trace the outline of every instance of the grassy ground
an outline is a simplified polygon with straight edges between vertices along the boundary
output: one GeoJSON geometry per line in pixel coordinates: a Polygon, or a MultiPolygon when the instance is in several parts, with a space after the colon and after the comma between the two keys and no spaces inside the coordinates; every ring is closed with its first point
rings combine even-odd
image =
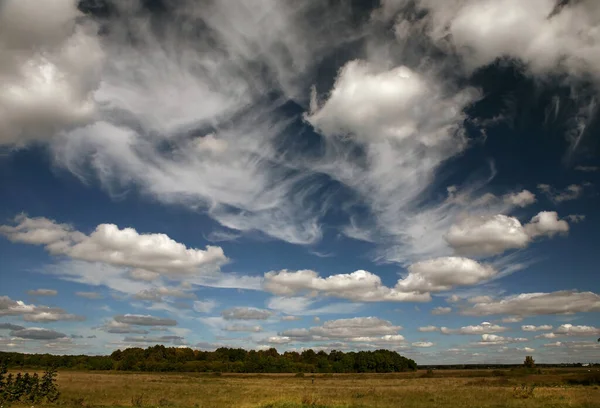
{"type": "Polygon", "coordinates": [[[172,408],[179,407],[202,408],[246,407],[265,408],[404,407],[408,408],[433,407],[563,407],[600,408],[600,388],[594,380],[590,386],[585,378],[591,374],[582,369],[556,370],[531,375],[507,370],[447,371],[383,374],[315,375],[307,375],[302,378],[290,374],[264,375],[163,374],[100,372],[59,372],[58,383],[62,394],[57,406],[72,407],[159,407],[172,408]]]}

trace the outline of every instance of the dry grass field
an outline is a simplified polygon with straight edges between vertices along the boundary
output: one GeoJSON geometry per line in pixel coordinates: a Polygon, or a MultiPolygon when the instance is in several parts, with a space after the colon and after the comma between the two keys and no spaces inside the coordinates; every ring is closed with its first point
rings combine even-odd
{"type": "Polygon", "coordinates": [[[247,407],[265,408],[394,407],[418,408],[423,407],[567,407],[600,408],[600,387],[596,385],[579,385],[589,374],[598,375],[582,369],[553,369],[540,374],[522,375],[509,371],[490,370],[438,371],[428,374],[423,371],[394,374],[355,374],[321,375],[298,377],[291,374],[259,375],[223,374],[187,374],[183,373],[165,374],[105,372],[79,372],[61,371],[57,377],[62,396],[56,405],[68,407],[179,407],[202,408],[247,407]]]}

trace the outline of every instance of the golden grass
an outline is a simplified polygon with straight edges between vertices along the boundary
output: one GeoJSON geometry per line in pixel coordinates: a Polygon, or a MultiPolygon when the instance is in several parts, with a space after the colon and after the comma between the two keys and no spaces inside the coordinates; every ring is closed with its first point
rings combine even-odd
{"type": "Polygon", "coordinates": [[[226,374],[221,375],[176,373],[165,374],[102,372],[77,372],[61,371],[58,376],[58,383],[62,394],[58,405],[68,407],[116,406],[123,407],[173,407],[208,408],[241,407],[280,408],[403,407],[407,408],[436,407],[563,407],[600,408],[600,390],[598,386],[565,386],[565,379],[583,375],[584,370],[548,370],[547,374],[518,376],[508,371],[503,373],[491,370],[457,371],[436,371],[431,378],[422,377],[424,373],[321,375],[308,375],[301,379],[291,374],[262,375],[226,374]],[[536,385],[532,393],[521,388],[523,384],[536,385]]]}

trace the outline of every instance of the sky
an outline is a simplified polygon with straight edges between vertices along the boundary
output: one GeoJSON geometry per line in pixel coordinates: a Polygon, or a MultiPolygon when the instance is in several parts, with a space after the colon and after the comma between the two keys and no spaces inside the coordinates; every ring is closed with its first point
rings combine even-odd
{"type": "Polygon", "coordinates": [[[600,3],[594,0],[456,0],[306,1],[252,0],[199,2],[191,0],[5,0],[0,3],[0,335],[0,351],[106,355],[117,349],[161,345],[209,350],[224,347],[288,350],[395,350],[420,364],[483,363],[519,363],[529,354],[538,362],[600,362],[599,196],[600,170],[600,3]]]}

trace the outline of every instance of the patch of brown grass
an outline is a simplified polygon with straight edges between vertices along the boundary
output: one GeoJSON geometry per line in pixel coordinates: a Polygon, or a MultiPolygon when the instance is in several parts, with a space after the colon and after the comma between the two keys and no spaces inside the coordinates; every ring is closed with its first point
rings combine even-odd
{"type": "Polygon", "coordinates": [[[433,376],[422,378],[426,371],[392,374],[361,374],[315,375],[314,384],[311,377],[297,377],[293,374],[257,375],[224,373],[220,376],[194,373],[155,373],[83,372],[64,371],[59,373],[58,382],[62,394],[59,404],[64,407],[123,407],[154,408],[174,407],[207,408],[235,407],[246,408],[268,407],[279,408],[345,408],[390,407],[416,408],[446,406],[456,408],[491,407],[566,407],[583,408],[600,407],[600,389],[594,386],[568,385],[567,379],[581,378],[587,374],[582,371],[557,371],[526,376],[517,376],[492,374],[492,370],[436,370],[433,376]],[[528,390],[532,387],[536,390],[531,394],[528,390]],[[515,392],[515,386],[524,391],[515,392]]]}

